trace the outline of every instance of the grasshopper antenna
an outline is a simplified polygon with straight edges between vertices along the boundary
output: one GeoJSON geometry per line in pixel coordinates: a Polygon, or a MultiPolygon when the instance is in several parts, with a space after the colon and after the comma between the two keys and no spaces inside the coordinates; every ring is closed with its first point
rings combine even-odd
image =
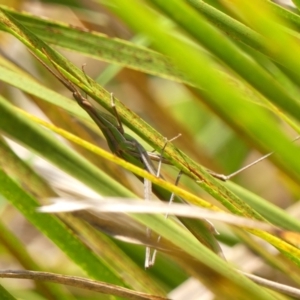
{"type": "MultiPolygon", "coordinates": [[[[228,175],[220,174],[212,172],[214,171],[209,170],[209,173],[214,177],[223,181],[225,181],[229,180],[240,173],[249,168],[255,165],[269,157],[273,154],[275,153],[273,152],[271,152],[263,156],[249,164],[232,173],[228,175]]],[[[296,138],[291,141],[294,142],[300,139],[300,136],[297,136],[296,138]]]]}

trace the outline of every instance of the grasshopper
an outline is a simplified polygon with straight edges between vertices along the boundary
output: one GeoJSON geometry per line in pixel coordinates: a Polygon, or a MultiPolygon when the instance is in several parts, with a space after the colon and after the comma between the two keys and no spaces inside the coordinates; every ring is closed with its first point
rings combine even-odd
{"type": "MultiPolygon", "coordinates": [[[[138,141],[126,133],[125,132],[119,118],[114,101],[113,95],[111,95],[111,99],[112,109],[116,117],[100,111],[93,106],[88,99],[83,96],[82,95],[74,84],[63,75],[44,49],[45,54],[57,72],[55,72],[41,60],[35,56],[68,90],[70,90],[74,98],[80,107],[84,109],[89,115],[102,132],[112,153],[137,166],[146,170],[153,175],[160,176],[152,162],[148,153],[138,141]]],[[[180,220],[195,236],[199,241],[203,243],[213,251],[223,257],[221,249],[215,237],[216,231],[211,223],[205,220],[189,220],[191,219],[181,217],[180,220]]],[[[155,194],[161,199],[165,201],[170,198],[170,193],[158,186],[154,185],[153,188],[155,194]]],[[[149,267],[154,263],[154,259],[151,259],[150,247],[146,247],[145,269],[149,267]]],[[[146,198],[149,198],[152,190],[150,181],[145,181],[145,194],[146,198]]],[[[175,196],[173,201],[180,202],[185,202],[184,200],[176,196],[175,196]]],[[[157,160],[162,161],[164,160],[159,157],[151,155],[157,160]]],[[[150,237],[151,233],[147,228],[146,236],[150,237]]]]}

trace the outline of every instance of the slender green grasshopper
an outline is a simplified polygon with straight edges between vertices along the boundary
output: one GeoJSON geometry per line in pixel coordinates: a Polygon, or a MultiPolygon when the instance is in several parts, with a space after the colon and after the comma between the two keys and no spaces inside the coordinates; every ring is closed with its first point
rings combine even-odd
{"type": "MultiPolygon", "coordinates": [[[[75,85],[65,78],[58,68],[45,51],[44,52],[49,60],[59,74],[57,74],[41,60],[37,56],[36,58],[68,89],[72,92],[73,97],[79,105],[81,107],[87,112],[102,132],[107,141],[109,148],[114,154],[135,165],[146,170],[157,177],[157,171],[152,162],[149,155],[142,145],[137,140],[125,133],[121,123],[112,97],[112,107],[115,117],[97,110],[85,97],[83,97],[75,85]]],[[[222,252],[220,247],[214,236],[216,232],[211,222],[198,220],[197,221],[186,218],[179,218],[182,223],[194,234],[197,239],[219,255],[222,256],[222,252]]],[[[162,200],[169,201],[171,193],[158,186],[154,185],[153,188],[154,193],[162,200]]],[[[146,254],[145,267],[147,268],[152,265],[150,252],[150,248],[147,247],[146,254]]],[[[151,190],[151,183],[146,181],[145,188],[146,190],[145,195],[149,197],[151,190]]],[[[176,196],[175,196],[173,201],[180,202],[185,202],[184,200],[176,196]]],[[[151,234],[150,231],[146,231],[148,236],[151,234]]]]}

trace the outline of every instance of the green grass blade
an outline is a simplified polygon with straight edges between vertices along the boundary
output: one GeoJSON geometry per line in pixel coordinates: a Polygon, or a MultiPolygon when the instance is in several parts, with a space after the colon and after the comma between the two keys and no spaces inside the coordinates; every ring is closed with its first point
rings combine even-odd
{"type": "Polygon", "coordinates": [[[167,2],[160,0],[152,0],[150,1],[161,9],[200,43],[235,71],[266,97],[268,99],[296,118],[297,119],[299,117],[297,111],[300,111],[300,105],[297,99],[293,97],[285,90],[266,72],[258,64],[248,57],[225,36],[208,23],[198,14],[180,0],[174,0],[167,2]],[[186,16],[182,19],[182,14],[186,16]]]}
{"type": "MultiPolygon", "coordinates": [[[[19,13],[4,6],[0,6],[2,11],[9,14],[38,37],[44,41],[51,44],[58,45],[67,49],[74,50],[89,56],[126,67],[129,67],[136,70],[163,77],[171,80],[189,82],[187,78],[173,66],[167,58],[156,52],[148,49],[123,40],[110,38],[102,34],[94,32],[86,32],[82,36],[82,31],[67,24],[61,23],[40,18],[24,13],[19,13]],[[101,52],[99,52],[98,45],[101,45],[101,52]],[[77,43],[80,38],[81,42],[77,43]]],[[[0,28],[6,31],[10,31],[9,27],[4,23],[0,24],[0,28]]]]}
{"type": "Polygon", "coordinates": [[[25,76],[17,72],[12,71],[7,69],[0,66],[0,80],[18,88],[23,91],[37,97],[41,98],[51,104],[56,105],[65,110],[69,112],[73,115],[77,116],[85,120],[90,121],[88,115],[81,109],[78,106],[75,102],[53,91],[38,83],[34,80],[28,76],[25,76]]]}
{"type": "Polygon", "coordinates": [[[56,244],[60,248],[90,276],[95,279],[104,280],[120,285],[124,284],[122,281],[107,269],[94,254],[73,235],[65,225],[54,216],[37,212],[39,205],[37,201],[22,189],[10,178],[5,174],[3,170],[0,170],[0,181],[3,188],[0,193],[9,201],[33,224],[56,244]],[[77,248],[77,252],[73,250],[77,248]]]}
{"type": "Polygon", "coordinates": [[[10,294],[0,285],[0,293],[1,299],[6,300],[18,300],[10,294]]]}
{"type": "MultiPolygon", "coordinates": [[[[206,276],[208,271],[204,266],[205,265],[211,268],[212,272],[209,279],[203,280],[216,294],[220,293],[220,296],[224,299],[230,299],[230,292],[232,297],[238,299],[249,299],[249,294],[253,297],[260,297],[260,299],[276,299],[267,292],[263,291],[251,281],[240,275],[221,259],[214,254],[203,245],[198,245],[198,241],[194,237],[189,234],[184,233],[184,230],[175,223],[171,223],[163,224],[167,221],[161,216],[156,216],[156,222],[151,222],[148,215],[137,215],[133,217],[154,230],[173,243],[183,249],[189,254],[195,257],[200,262],[204,264],[200,272],[199,270],[198,276],[206,276]],[[217,290],[212,287],[218,285],[220,279],[220,284],[228,287],[227,291],[220,286],[217,290]],[[221,276],[220,278],[215,272],[219,273],[221,276]],[[224,285],[221,282],[223,280],[225,280],[224,285]],[[188,243],[189,247],[185,247],[188,243]]],[[[195,262],[197,269],[201,269],[195,262]]]]}
{"type": "Polygon", "coordinates": [[[271,203],[255,194],[249,191],[238,185],[231,182],[227,183],[228,188],[238,195],[247,203],[273,224],[277,225],[281,227],[289,230],[300,231],[300,224],[299,220],[290,215],[280,208],[271,203]]]}
{"type": "Polygon", "coordinates": [[[208,19],[208,20],[214,24],[223,31],[225,32],[234,40],[245,43],[247,45],[252,47],[257,50],[262,51],[264,50],[262,46],[262,37],[250,28],[233,18],[229,16],[205,2],[201,0],[184,0],[192,6],[208,19]]]}

